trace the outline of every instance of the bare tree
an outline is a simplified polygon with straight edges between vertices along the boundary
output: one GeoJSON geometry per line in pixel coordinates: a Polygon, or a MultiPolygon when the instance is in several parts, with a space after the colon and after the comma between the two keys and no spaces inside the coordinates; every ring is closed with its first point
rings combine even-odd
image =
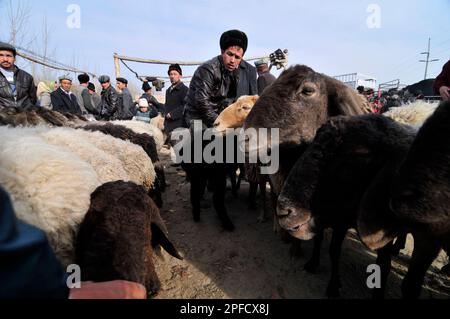
{"type": "Polygon", "coordinates": [[[6,10],[7,11],[6,18],[7,23],[9,23],[9,43],[16,46],[21,46],[26,48],[30,47],[34,40],[34,36],[29,33],[27,28],[31,15],[32,10],[29,1],[15,1],[9,0],[6,10]]]}

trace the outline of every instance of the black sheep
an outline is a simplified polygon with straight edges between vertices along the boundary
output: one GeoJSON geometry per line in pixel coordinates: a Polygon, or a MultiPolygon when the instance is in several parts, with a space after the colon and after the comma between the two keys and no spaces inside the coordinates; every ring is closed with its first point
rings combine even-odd
{"type": "MultiPolygon", "coordinates": [[[[279,196],[277,210],[280,225],[289,231],[292,236],[306,240],[316,237],[312,259],[304,267],[313,273],[319,264],[319,255],[323,229],[329,227],[334,230],[330,246],[330,254],[332,265],[331,277],[327,290],[328,297],[339,296],[340,282],[338,268],[341,246],[348,229],[356,227],[360,204],[372,182],[386,164],[394,168],[402,162],[414,138],[415,133],[412,129],[380,115],[366,115],[357,117],[338,117],[330,120],[318,130],[316,137],[292,169],[279,196]]],[[[378,259],[379,263],[390,263],[390,256],[381,256],[389,261],[378,259]]],[[[378,192],[369,192],[378,198],[385,189],[379,189],[378,192]]],[[[387,276],[387,264],[383,270],[383,282],[387,276]]]]}
{"type": "Polygon", "coordinates": [[[149,294],[158,292],[160,284],[153,262],[153,249],[160,245],[170,254],[178,259],[182,258],[167,236],[167,230],[155,204],[142,187],[130,182],[117,181],[104,184],[99,187],[92,193],[90,207],[79,229],[76,244],[76,261],[81,269],[82,281],[94,281],[99,282],[117,280],[121,279],[139,283],[145,286],[149,294]]]}

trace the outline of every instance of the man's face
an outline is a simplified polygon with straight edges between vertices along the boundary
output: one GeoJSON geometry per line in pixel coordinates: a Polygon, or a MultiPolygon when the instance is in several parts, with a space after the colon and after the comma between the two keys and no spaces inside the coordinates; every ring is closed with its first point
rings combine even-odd
{"type": "Polygon", "coordinates": [[[225,66],[229,72],[233,71],[237,69],[244,55],[244,53],[243,49],[237,46],[227,48],[225,51],[222,52],[222,56],[225,66]]]}
{"type": "Polygon", "coordinates": [[[70,91],[72,84],[73,83],[69,80],[63,80],[59,83],[61,83],[61,88],[66,91],[70,91]]]}
{"type": "Polygon", "coordinates": [[[0,66],[5,69],[7,70],[12,68],[15,62],[15,58],[12,52],[11,51],[1,50],[0,51],[0,66]]]}
{"type": "Polygon", "coordinates": [[[172,84],[175,84],[179,82],[181,78],[181,76],[177,71],[173,70],[172,69],[169,73],[169,77],[172,84]]]}
{"type": "Polygon", "coordinates": [[[110,86],[110,82],[104,82],[106,83],[101,83],[101,87],[104,89],[106,89],[110,86]]]}
{"type": "Polygon", "coordinates": [[[127,85],[121,82],[117,82],[117,87],[120,91],[124,91],[123,90],[126,86],[127,85]]]}

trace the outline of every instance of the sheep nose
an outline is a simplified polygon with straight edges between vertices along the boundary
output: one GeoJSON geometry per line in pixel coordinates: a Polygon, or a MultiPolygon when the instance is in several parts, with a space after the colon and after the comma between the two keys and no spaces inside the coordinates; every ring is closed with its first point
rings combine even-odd
{"type": "Polygon", "coordinates": [[[295,212],[294,211],[292,208],[288,207],[289,208],[284,208],[278,207],[277,211],[277,215],[280,217],[286,217],[291,215],[295,212]]]}

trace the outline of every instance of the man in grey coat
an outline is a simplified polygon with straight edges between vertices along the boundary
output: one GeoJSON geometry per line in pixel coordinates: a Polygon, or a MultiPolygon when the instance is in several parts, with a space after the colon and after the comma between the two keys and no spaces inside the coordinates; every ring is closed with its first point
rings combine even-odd
{"type": "Polygon", "coordinates": [[[79,75],[78,78],[80,85],[76,87],[75,92],[74,92],[77,99],[78,104],[83,114],[89,114],[87,113],[94,114],[94,115],[98,114],[98,111],[92,103],[87,87],[90,79],[88,74],[84,73],[79,75]]]}
{"type": "Polygon", "coordinates": [[[128,80],[124,78],[118,77],[120,78],[116,78],[116,87],[119,94],[119,99],[121,99],[121,110],[119,110],[119,119],[122,120],[131,120],[134,115],[135,111],[135,105],[133,101],[133,99],[129,90],[127,86],[128,86],[128,80]]]}
{"type": "Polygon", "coordinates": [[[267,87],[273,83],[276,79],[276,77],[270,73],[270,70],[268,64],[268,60],[266,59],[262,59],[261,60],[257,60],[254,64],[257,69],[258,75],[257,83],[258,89],[258,94],[261,95],[265,89],[267,87]]]}

